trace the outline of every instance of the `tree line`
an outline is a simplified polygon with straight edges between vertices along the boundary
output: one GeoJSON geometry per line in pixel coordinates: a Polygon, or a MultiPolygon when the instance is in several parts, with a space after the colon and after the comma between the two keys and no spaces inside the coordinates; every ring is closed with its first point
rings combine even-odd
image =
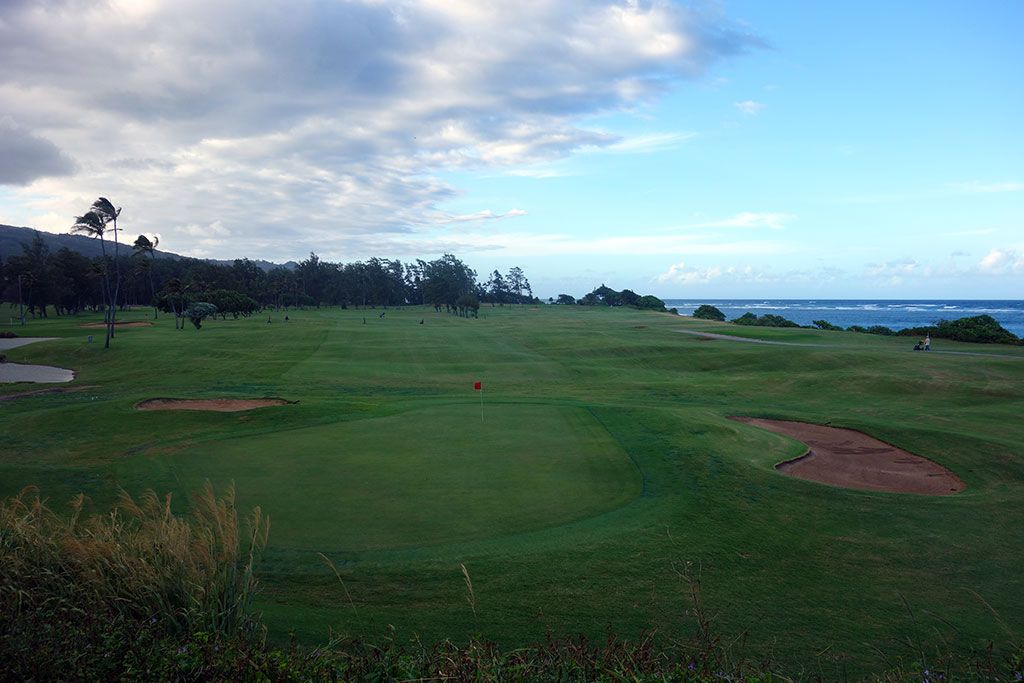
{"type": "Polygon", "coordinates": [[[108,327],[108,338],[114,334],[117,312],[131,306],[154,306],[154,316],[164,311],[183,321],[190,304],[211,303],[219,315],[247,315],[269,308],[336,306],[347,307],[384,307],[410,304],[427,305],[461,315],[474,315],[483,302],[497,305],[539,303],[523,270],[517,265],[504,274],[495,270],[483,281],[478,281],[477,272],[451,253],[436,259],[407,262],[378,258],[348,263],[323,261],[315,252],[292,268],[281,266],[265,270],[249,259],[239,259],[228,265],[194,259],[157,258],[155,241],[141,235],[130,244],[121,239],[116,222],[121,210],[102,197],[82,216],[76,217],[72,229],[98,239],[103,247],[103,256],[91,259],[65,247],[52,253],[40,235],[22,246],[22,252],[0,263],[0,301],[10,305],[18,319],[78,314],[83,311],[104,312],[108,327]]]}

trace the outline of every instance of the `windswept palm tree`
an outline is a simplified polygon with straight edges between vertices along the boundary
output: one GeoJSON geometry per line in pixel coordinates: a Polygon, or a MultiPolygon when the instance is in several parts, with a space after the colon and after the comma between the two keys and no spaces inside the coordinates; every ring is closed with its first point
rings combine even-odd
{"type": "Polygon", "coordinates": [[[111,297],[112,304],[110,310],[111,314],[109,323],[110,331],[110,337],[114,336],[115,332],[114,328],[116,315],[116,310],[120,286],[119,251],[119,246],[117,220],[121,212],[121,208],[115,208],[111,201],[103,196],[92,203],[92,213],[96,214],[107,224],[111,224],[115,247],[114,261],[115,275],[114,287],[111,297]]]}
{"type": "Polygon", "coordinates": [[[77,233],[83,233],[91,237],[100,239],[103,258],[102,272],[103,278],[103,293],[107,306],[107,310],[105,314],[106,330],[105,348],[109,348],[110,339],[112,335],[113,307],[113,300],[110,294],[110,285],[105,246],[105,235],[108,222],[105,217],[94,210],[90,210],[82,216],[77,217],[71,231],[77,233]]]}
{"type": "Polygon", "coordinates": [[[153,277],[152,265],[155,261],[155,250],[159,243],[159,237],[155,235],[152,241],[144,235],[140,235],[133,244],[133,248],[137,254],[148,254],[151,258],[151,263],[148,272],[151,289],[151,293],[154,309],[154,319],[158,319],[158,309],[156,305],[155,294],[155,287],[153,277]]]}

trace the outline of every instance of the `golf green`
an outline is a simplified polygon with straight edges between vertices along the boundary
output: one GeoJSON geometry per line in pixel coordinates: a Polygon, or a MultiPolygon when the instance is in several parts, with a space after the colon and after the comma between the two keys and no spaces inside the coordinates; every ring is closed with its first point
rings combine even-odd
{"type": "Polygon", "coordinates": [[[391,416],[224,440],[178,449],[166,455],[134,457],[123,462],[118,470],[125,479],[144,479],[158,489],[198,490],[206,479],[221,488],[234,481],[244,506],[260,504],[271,517],[276,547],[342,552],[417,546],[493,537],[562,524],[621,506],[640,493],[640,477],[634,464],[596,420],[580,408],[516,404],[447,403],[391,416]]]}

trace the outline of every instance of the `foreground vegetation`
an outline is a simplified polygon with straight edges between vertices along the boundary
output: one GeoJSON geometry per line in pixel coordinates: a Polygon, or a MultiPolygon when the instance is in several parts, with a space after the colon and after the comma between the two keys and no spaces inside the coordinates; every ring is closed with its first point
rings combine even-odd
{"type": "MultiPolygon", "coordinates": [[[[318,647],[275,647],[268,644],[260,617],[250,609],[257,586],[253,567],[267,540],[269,522],[256,508],[242,529],[231,490],[218,499],[209,485],[193,499],[190,515],[173,515],[169,499],[148,491],[137,502],[125,493],[110,514],[89,514],[84,496],[73,498],[70,514],[57,513],[29,490],[0,503],[0,644],[4,679],[156,680],[517,680],[572,681],[625,680],[698,681],[846,678],[847,671],[785,671],[769,658],[752,659],[738,641],[722,639],[701,600],[700,578],[689,564],[676,570],[687,588],[693,633],[687,639],[666,639],[653,632],[634,642],[610,636],[594,644],[584,637],[556,638],[510,651],[474,637],[462,646],[446,639],[428,645],[418,640],[400,642],[389,632],[376,641],[337,638],[318,647]]],[[[939,654],[929,662],[925,654],[874,676],[880,680],[1021,680],[1024,650],[1018,648],[999,660],[990,652],[939,654]]],[[[467,602],[476,609],[473,584],[465,571],[467,602]]]]}
{"type": "MultiPolygon", "coordinates": [[[[100,315],[30,321],[29,333],[63,339],[9,350],[10,360],[73,367],[78,375],[68,391],[34,394],[0,402],[0,496],[35,484],[56,510],[83,491],[100,511],[117,503],[118,486],[139,499],[147,489],[172,492],[171,513],[187,513],[186,495],[210,480],[219,491],[236,482],[240,510],[260,506],[275,522],[257,572],[263,588],[252,605],[267,630],[267,651],[298,643],[301,650],[331,641],[373,643],[403,661],[429,662],[438,641],[444,653],[495,652],[494,662],[544,655],[543,633],[562,643],[603,643],[609,632],[636,652],[654,630],[656,651],[687,667],[695,650],[674,647],[698,633],[684,567],[699,571],[708,618],[737,668],[742,661],[781,672],[836,677],[933,667],[940,661],[978,662],[993,643],[992,666],[1004,667],[1024,625],[1020,607],[1024,512],[1024,354],[1021,347],[943,343],[942,348],[978,355],[914,354],[900,338],[799,329],[741,327],[617,306],[484,307],[474,321],[422,307],[391,309],[383,319],[352,310],[291,310],[291,318],[207,320],[195,335],[176,332],[172,320],[141,309],[123,317],[151,325],[121,330],[109,351],[87,341],[83,323],[103,320],[100,315]],[[733,414],[806,420],[852,427],[937,461],[965,479],[966,492],[942,498],[851,491],[790,479],[772,466],[802,449],[792,440],[726,419],[733,414]],[[148,398],[252,398],[275,395],[298,403],[244,413],[136,412],[134,404],[148,398]],[[768,347],[679,334],[681,328],[813,345],[768,347]]],[[[3,385],[0,399],[38,387],[3,385]]]]}

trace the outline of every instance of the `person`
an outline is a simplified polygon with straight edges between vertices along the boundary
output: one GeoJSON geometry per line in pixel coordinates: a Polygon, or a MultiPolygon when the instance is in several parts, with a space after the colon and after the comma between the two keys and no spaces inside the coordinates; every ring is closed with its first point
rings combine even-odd
{"type": "Polygon", "coordinates": [[[268,315],[267,323],[269,324],[273,321],[271,321],[271,317],[268,315]]]}
{"type": "Polygon", "coordinates": [[[289,321],[289,317],[287,314],[284,319],[285,322],[287,322],[289,321]]]}
{"type": "Polygon", "coordinates": [[[926,337],[924,341],[924,350],[926,351],[930,351],[930,333],[926,335],[926,337]]]}

